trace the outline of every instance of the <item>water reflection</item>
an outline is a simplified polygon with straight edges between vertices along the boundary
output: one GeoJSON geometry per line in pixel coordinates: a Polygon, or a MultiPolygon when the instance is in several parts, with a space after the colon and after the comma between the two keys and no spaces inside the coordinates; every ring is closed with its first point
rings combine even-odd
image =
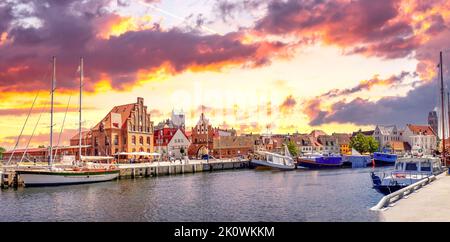
{"type": "Polygon", "coordinates": [[[18,189],[4,190],[0,192],[0,221],[378,221],[378,213],[367,210],[376,203],[382,196],[372,190],[369,174],[372,168],[364,169],[346,169],[311,171],[303,170],[284,172],[241,170],[190,174],[143,179],[113,181],[112,182],[74,186],[18,189]]]}

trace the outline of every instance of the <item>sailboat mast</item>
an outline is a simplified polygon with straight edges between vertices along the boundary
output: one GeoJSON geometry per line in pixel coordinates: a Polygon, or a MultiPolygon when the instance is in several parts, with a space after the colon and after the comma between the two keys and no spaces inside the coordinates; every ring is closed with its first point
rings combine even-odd
{"type": "Polygon", "coordinates": [[[81,155],[82,150],[81,146],[82,138],[81,124],[82,120],[82,94],[83,76],[83,59],[81,56],[80,61],[80,80],[79,93],[80,91],[79,98],[79,153],[79,160],[81,163],[81,155]]]}
{"type": "Polygon", "coordinates": [[[50,126],[50,146],[49,161],[49,165],[50,167],[53,163],[53,125],[54,99],[54,94],[56,78],[56,58],[54,55],[52,59],[53,65],[52,81],[51,86],[51,99],[50,126]]]}
{"type": "Polygon", "coordinates": [[[444,95],[444,91],[443,72],[442,54],[442,50],[440,53],[440,61],[439,65],[440,69],[441,85],[441,104],[442,128],[442,143],[443,147],[442,152],[442,160],[444,163],[444,164],[446,163],[445,156],[445,120],[444,95]]]}

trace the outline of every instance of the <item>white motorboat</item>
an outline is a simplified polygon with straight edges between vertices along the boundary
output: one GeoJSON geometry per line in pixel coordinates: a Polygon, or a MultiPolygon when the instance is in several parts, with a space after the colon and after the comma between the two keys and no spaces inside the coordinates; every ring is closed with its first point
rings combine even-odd
{"type": "Polygon", "coordinates": [[[285,155],[270,152],[266,151],[258,151],[257,150],[256,155],[250,162],[252,167],[259,168],[263,168],[283,170],[291,170],[295,169],[296,166],[292,157],[289,152],[287,148],[287,146],[285,146],[285,155]]]}
{"type": "Polygon", "coordinates": [[[389,174],[383,173],[383,177],[381,177],[372,172],[371,176],[373,184],[373,188],[380,192],[380,193],[387,194],[394,192],[417,182],[432,175],[436,175],[442,173],[444,170],[441,164],[441,160],[439,157],[425,156],[423,157],[407,157],[398,159],[395,164],[395,169],[389,174]]]}

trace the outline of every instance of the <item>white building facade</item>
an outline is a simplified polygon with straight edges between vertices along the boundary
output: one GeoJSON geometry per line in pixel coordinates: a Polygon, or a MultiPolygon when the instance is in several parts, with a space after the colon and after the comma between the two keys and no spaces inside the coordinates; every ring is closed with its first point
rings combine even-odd
{"type": "Polygon", "coordinates": [[[427,125],[416,125],[408,124],[405,129],[402,133],[402,140],[409,143],[411,147],[412,151],[416,151],[421,150],[425,154],[432,154],[435,149],[437,149],[437,139],[436,135],[431,126],[427,125]]]}
{"type": "Polygon", "coordinates": [[[389,147],[390,142],[395,141],[399,141],[401,140],[400,136],[401,138],[400,132],[396,126],[397,125],[377,125],[374,131],[373,136],[378,142],[379,144],[379,149],[381,150],[384,148],[389,147]]]}
{"type": "Polygon", "coordinates": [[[167,150],[168,156],[176,159],[180,159],[184,157],[182,156],[187,156],[189,145],[190,147],[190,141],[183,131],[180,129],[178,129],[167,144],[167,150]]]}

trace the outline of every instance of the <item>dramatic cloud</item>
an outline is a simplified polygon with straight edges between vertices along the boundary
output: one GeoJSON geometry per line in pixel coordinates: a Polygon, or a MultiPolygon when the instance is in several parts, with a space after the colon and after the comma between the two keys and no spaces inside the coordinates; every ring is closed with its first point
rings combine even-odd
{"type": "MultiPolygon", "coordinates": [[[[442,7],[445,2],[441,1],[442,5],[437,3],[433,6],[426,4],[417,4],[411,1],[383,0],[372,1],[368,0],[349,1],[345,0],[289,0],[287,1],[272,1],[268,6],[268,14],[256,23],[255,29],[259,34],[308,36],[318,39],[327,44],[334,45],[344,48],[346,54],[361,54],[386,58],[399,58],[408,56],[426,40],[422,34],[437,34],[446,28],[443,18],[438,11],[431,11],[434,6],[442,7]]],[[[449,10],[446,5],[443,10],[449,10]]]]}
{"type": "Polygon", "coordinates": [[[196,32],[189,32],[174,28],[165,30],[141,22],[148,23],[147,19],[141,20],[117,15],[109,10],[112,0],[94,1],[25,1],[0,4],[0,35],[5,32],[0,48],[0,91],[6,92],[17,91],[26,91],[46,88],[49,86],[50,70],[49,60],[53,55],[57,56],[57,80],[59,89],[74,89],[77,84],[77,75],[78,57],[85,56],[86,89],[93,92],[97,83],[106,83],[115,89],[122,89],[132,86],[139,81],[139,74],[155,72],[162,69],[170,74],[175,74],[188,70],[198,71],[209,70],[218,70],[227,66],[237,66],[254,67],[268,64],[272,56],[287,46],[280,42],[261,42],[244,44],[240,33],[230,33],[226,35],[200,35],[196,32]],[[31,10],[14,14],[14,5],[28,6],[31,10]],[[25,19],[31,19],[32,27],[21,22],[25,19]]]}
{"type": "Polygon", "coordinates": [[[339,123],[352,123],[358,125],[389,124],[393,124],[404,125],[408,123],[426,124],[426,114],[436,106],[436,96],[438,92],[438,88],[435,82],[429,82],[418,87],[408,92],[406,96],[402,97],[384,97],[377,101],[371,101],[361,98],[357,98],[349,102],[339,101],[333,104],[328,111],[324,111],[319,108],[320,100],[316,99],[310,102],[307,109],[311,119],[310,125],[314,126],[332,122],[339,123]]]}
{"type": "Polygon", "coordinates": [[[389,86],[401,84],[405,79],[407,77],[415,77],[416,75],[417,74],[412,74],[408,72],[402,72],[402,73],[398,75],[394,75],[386,79],[380,79],[378,75],[374,76],[372,79],[361,81],[359,84],[352,88],[345,89],[339,90],[341,89],[334,89],[322,95],[321,94],[321,98],[330,98],[336,97],[345,96],[363,91],[369,90],[373,88],[375,86],[389,86]]]}
{"type": "Polygon", "coordinates": [[[296,106],[297,102],[293,96],[291,95],[290,95],[286,97],[286,98],[280,106],[280,108],[281,112],[285,113],[285,114],[290,112],[296,106]]]}

